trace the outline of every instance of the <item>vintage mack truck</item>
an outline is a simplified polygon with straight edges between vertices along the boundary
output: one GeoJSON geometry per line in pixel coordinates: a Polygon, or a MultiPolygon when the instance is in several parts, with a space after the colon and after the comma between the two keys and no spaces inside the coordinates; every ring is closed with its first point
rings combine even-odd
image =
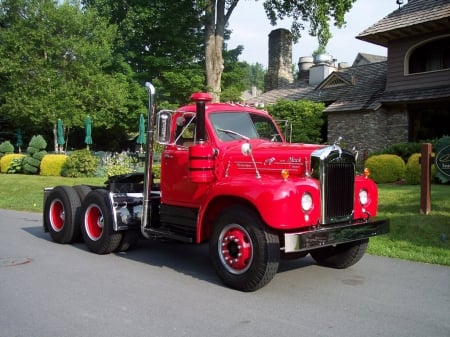
{"type": "Polygon", "coordinates": [[[254,291],[268,284],[277,272],[280,259],[305,257],[308,253],[318,264],[336,268],[347,268],[360,260],[366,251],[369,237],[389,232],[389,219],[376,219],[378,199],[377,185],[368,177],[368,171],[357,174],[355,167],[355,152],[343,149],[339,144],[321,145],[288,143],[273,118],[266,112],[246,105],[227,103],[212,103],[209,93],[194,93],[191,97],[193,103],[173,111],[163,110],[155,114],[153,101],[154,87],[147,82],[149,93],[149,108],[145,168],[144,172],[111,177],[106,181],[105,186],[58,186],[44,189],[43,227],[57,243],[69,243],[82,239],[91,252],[103,254],[130,249],[139,238],[173,240],[198,244],[208,241],[211,262],[219,278],[229,287],[243,291],[254,291]],[[163,145],[159,183],[153,179],[152,169],[154,140],[163,145]]]}

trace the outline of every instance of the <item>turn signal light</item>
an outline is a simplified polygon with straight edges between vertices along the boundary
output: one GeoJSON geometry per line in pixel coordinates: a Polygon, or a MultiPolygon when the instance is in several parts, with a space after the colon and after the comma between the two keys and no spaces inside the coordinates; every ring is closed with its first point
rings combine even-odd
{"type": "Polygon", "coordinates": [[[281,172],[281,177],[284,179],[282,180],[287,180],[289,176],[289,171],[287,169],[283,169],[281,172]]]}
{"type": "Polygon", "coordinates": [[[365,168],[364,171],[364,177],[367,178],[368,178],[370,174],[370,170],[367,168],[365,168]]]}

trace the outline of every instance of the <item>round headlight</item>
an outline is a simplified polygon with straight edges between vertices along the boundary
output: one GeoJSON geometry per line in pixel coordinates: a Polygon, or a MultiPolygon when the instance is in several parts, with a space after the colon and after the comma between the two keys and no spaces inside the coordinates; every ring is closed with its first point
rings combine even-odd
{"type": "Polygon", "coordinates": [[[301,199],[301,204],[303,211],[307,211],[311,210],[311,209],[313,205],[312,197],[310,193],[306,192],[304,192],[301,199]]]}
{"type": "Polygon", "coordinates": [[[366,205],[368,202],[368,194],[366,190],[365,189],[361,189],[359,193],[359,200],[361,205],[366,205]]]}

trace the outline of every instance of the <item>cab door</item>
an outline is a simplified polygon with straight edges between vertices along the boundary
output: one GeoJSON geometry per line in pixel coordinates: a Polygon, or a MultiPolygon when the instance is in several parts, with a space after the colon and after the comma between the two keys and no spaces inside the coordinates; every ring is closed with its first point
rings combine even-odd
{"type": "Polygon", "coordinates": [[[199,207],[205,192],[207,188],[206,184],[199,184],[191,182],[189,178],[189,146],[193,145],[195,141],[195,115],[189,115],[185,115],[176,117],[176,130],[174,140],[171,144],[165,146],[161,160],[161,179],[160,183],[161,189],[161,203],[189,207],[199,207]]]}

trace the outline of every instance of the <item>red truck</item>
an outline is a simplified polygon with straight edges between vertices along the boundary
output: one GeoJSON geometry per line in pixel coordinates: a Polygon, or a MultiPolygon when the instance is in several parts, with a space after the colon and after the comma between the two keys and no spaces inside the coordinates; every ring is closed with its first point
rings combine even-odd
{"type": "Polygon", "coordinates": [[[197,92],[190,97],[194,103],[172,111],[163,110],[154,115],[153,102],[154,87],[149,84],[149,111],[145,168],[144,172],[111,177],[106,181],[105,186],[58,186],[44,190],[44,230],[49,232],[53,240],[59,243],[69,243],[82,238],[91,252],[102,254],[129,249],[141,236],[148,239],[163,238],[199,244],[208,241],[211,261],[220,279],[229,287],[243,291],[254,291],[268,284],[276,273],[281,258],[300,258],[309,254],[318,264],[338,268],[346,268],[358,262],[365,253],[369,238],[389,232],[389,219],[376,219],[378,199],[377,185],[368,177],[368,171],[357,175],[355,167],[355,153],[342,149],[339,144],[327,145],[299,144],[288,143],[274,120],[267,112],[244,105],[227,103],[211,103],[211,95],[197,92]],[[152,174],[153,141],[165,145],[161,155],[160,182],[155,184],[152,174]]]}

